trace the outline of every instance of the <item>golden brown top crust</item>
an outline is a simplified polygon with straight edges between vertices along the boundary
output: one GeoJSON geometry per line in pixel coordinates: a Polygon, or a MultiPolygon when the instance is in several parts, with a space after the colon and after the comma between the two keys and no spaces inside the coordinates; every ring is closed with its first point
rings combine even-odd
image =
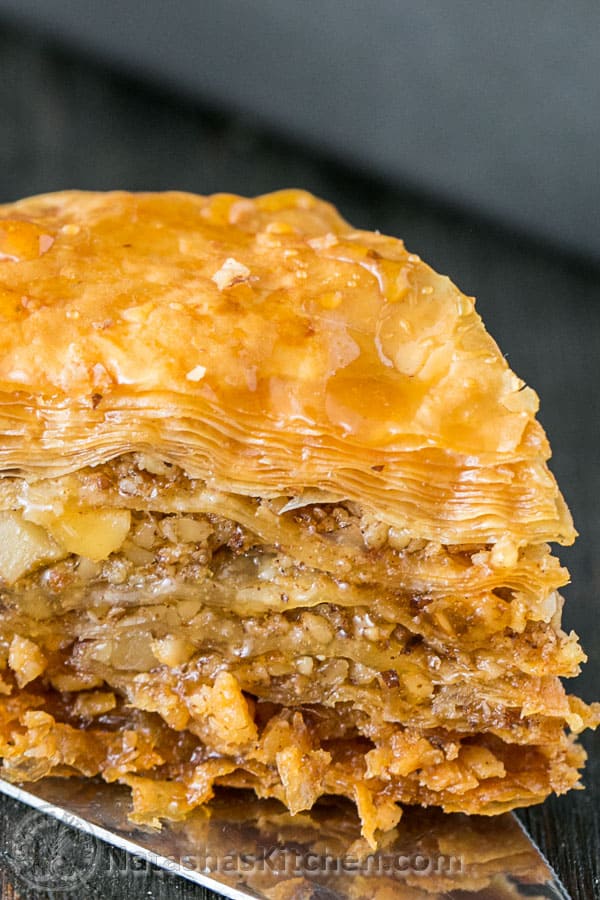
{"type": "MultiPolygon", "coordinates": [[[[568,536],[570,526],[543,460],[549,455],[546,440],[534,418],[538,398],[511,371],[474,310],[473,301],[392,238],[351,228],[329,205],[302,191],[284,191],[251,199],[225,194],[203,197],[180,193],[149,194],[64,192],[36,197],[0,207],[0,471],[42,475],[71,470],[134,449],[152,449],[225,488],[251,493],[319,487],[393,511],[395,490],[407,492],[407,482],[437,481],[446,516],[457,523],[476,516],[468,505],[478,482],[524,491],[523,524],[535,518],[544,539],[568,536]]],[[[509,509],[496,511],[486,527],[491,534],[512,518],[509,509]]]]}

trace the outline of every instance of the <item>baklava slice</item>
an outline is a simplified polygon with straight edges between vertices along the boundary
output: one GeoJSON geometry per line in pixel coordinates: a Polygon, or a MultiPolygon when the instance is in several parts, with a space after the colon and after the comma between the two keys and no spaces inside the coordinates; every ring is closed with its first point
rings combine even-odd
{"type": "Polygon", "coordinates": [[[0,666],[0,749],[3,777],[16,781],[81,774],[131,786],[135,818],[146,823],[181,817],[210,798],[215,785],[240,786],[283,801],[292,813],[308,809],[325,793],[354,799],[368,840],[398,822],[402,804],[436,805],[448,811],[492,814],[576,787],[585,755],[572,736],[600,720],[600,710],[566,694],[559,678],[576,675],[584,657],[575,635],[562,631],[560,589],[569,578],[548,545],[574,541],[574,525],[547,465],[549,446],[535,415],[538,397],[513,374],[466,296],[391,237],[352,229],[329,205],[299,190],[247,199],[231,195],[58,193],[0,207],[0,666]]]}

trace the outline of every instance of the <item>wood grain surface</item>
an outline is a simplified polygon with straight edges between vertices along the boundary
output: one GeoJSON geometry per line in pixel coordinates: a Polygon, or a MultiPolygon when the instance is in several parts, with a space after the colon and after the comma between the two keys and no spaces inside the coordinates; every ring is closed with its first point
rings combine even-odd
{"type": "MultiPolygon", "coordinates": [[[[581,536],[575,546],[560,555],[571,571],[573,583],[567,589],[566,626],[577,630],[591,659],[576,686],[586,700],[600,697],[599,561],[600,527],[600,272],[582,259],[502,231],[482,221],[350,171],[321,155],[318,147],[300,148],[264,133],[258,123],[181,100],[155,87],[141,85],[124,75],[113,75],[83,56],[75,57],[0,22],[0,202],[38,192],[68,188],[186,189],[202,193],[223,190],[252,194],[285,186],[304,187],[333,201],[354,224],[402,236],[408,246],[478,299],[478,309],[515,370],[537,390],[542,400],[541,416],[554,450],[553,467],[572,509],[581,536]]],[[[583,779],[587,788],[519,814],[575,900],[600,898],[600,735],[586,735],[584,742],[592,756],[583,779]]],[[[86,887],[59,896],[109,898],[207,898],[213,895],[172,875],[157,870],[107,847],[86,887]]],[[[25,808],[5,798],[0,801],[0,882],[3,898],[50,896],[15,876],[6,860],[7,847],[14,842],[25,808]]]]}

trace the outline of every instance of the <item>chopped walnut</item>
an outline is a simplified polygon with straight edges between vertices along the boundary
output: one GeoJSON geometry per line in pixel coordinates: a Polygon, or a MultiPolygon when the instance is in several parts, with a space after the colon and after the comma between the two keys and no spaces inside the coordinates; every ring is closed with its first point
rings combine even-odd
{"type": "Polygon", "coordinates": [[[219,270],[214,273],[212,280],[217,286],[220,291],[226,290],[234,285],[248,280],[251,274],[250,270],[244,265],[233,258],[229,256],[225,261],[219,270]]]}
{"type": "Polygon", "coordinates": [[[37,644],[26,638],[15,634],[10,645],[8,661],[10,668],[14,671],[18,686],[22,688],[43,673],[47,666],[47,660],[37,644]]]}
{"type": "Polygon", "coordinates": [[[197,382],[201,380],[205,376],[206,372],[206,366],[198,365],[186,373],[186,378],[188,381],[197,382]]]}

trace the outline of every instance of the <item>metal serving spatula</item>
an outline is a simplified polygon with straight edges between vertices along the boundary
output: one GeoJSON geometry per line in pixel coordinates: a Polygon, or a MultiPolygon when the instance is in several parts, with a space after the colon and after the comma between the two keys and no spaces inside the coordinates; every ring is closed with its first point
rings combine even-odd
{"type": "Polygon", "coordinates": [[[521,897],[568,900],[568,896],[542,855],[513,815],[507,814],[493,818],[443,814],[435,810],[407,809],[394,832],[386,836],[376,853],[362,840],[354,808],[343,801],[320,802],[312,811],[292,817],[277,801],[261,801],[243,791],[221,791],[208,808],[194,812],[182,822],[165,824],[160,830],[137,826],[128,820],[129,792],[119,786],[76,779],[46,779],[24,788],[0,780],[0,792],[30,806],[30,810],[16,805],[2,816],[5,830],[1,850],[5,872],[18,891],[19,885],[48,893],[76,891],[100,876],[108,858],[104,841],[234,900],[265,898],[272,900],[360,900],[407,898],[418,900],[464,897],[497,900],[521,897]]]}

